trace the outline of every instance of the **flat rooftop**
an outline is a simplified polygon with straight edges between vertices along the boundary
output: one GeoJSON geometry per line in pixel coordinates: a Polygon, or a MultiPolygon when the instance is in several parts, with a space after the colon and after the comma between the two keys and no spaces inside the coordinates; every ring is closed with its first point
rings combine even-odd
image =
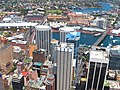
{"type": "Polygon", "coordinates": [[[113,57],[120,57],[120,50],[110,50],[110,56],[113,57]]]}
{"type": "Polygon", "coordinates": [[[6,49],[10,46],[12,45],[8,44],[6,45],[4,45],[4,46],[0,48],[0,51],[2,51],[6,49]]]}
{"type": "Polygon", "coordinates": [[[120,82],[111,80],[106,80],[104,84],[104,86],[106,86],[110,87],[110,90],[120,90],[120,82]]]}
{"type": "Polygon", "coordinates": [[[93,62],[107,63],[109,63],[108,54],[106,51],[102,51],[92,50],[90,52],[90,61],[93,62]]]}
{"type": "Polygon", "coordinates": [[[35,26],[36,29],[40,31],[44,31],[51,30],[51,27],[46,25],[39,25],[35,26]]]}
{"type": "Polygon", "coordinates": [[[81,27],[80,26],[68,27],[67,26],[59,28],[59,31],[62,32],[73,32],[77,30],[75,29],[80,29],[81,27]]]}
{"type": "Polygon", "coordinates": [[[70,52],[72,52],[74,49],[74,44],[72,43],[62,43],[57,47],[55,48],[59,51],[70,52]]]}

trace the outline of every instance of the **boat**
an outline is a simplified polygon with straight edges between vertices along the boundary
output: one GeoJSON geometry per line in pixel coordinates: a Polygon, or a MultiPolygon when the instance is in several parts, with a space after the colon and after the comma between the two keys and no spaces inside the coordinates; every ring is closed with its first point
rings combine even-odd
{"type": "Polygon", "coordinates": [[[102,34],[101,33],[98,33],[94,34],[94,36],[98,36],[102,34]]]}
{"type": "Polygon", "coordinates": [[[50,25],[52,29],[57,30],[59,30],[60,26],[60,25],[55,23],[51,23],[50,25]]]}
{"type": "Polygon", "coordinates": [[[113,43],[117,43],[115,42],[120,40],[113,40],[113,43]]]}
{"type": "Polygon", "coordinates": [[[51,28],[55,30],[59,30],[59,28],[64,26],[68,23],[60,22],[61,23],[54,22],[50,22],[50,24],[51,28]]]}

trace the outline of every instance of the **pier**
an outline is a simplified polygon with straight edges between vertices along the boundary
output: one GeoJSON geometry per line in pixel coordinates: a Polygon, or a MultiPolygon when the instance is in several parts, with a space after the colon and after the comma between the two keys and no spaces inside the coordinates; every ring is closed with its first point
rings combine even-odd
{"type": "Polygon", "coordinates": [[[106,36],[109,32],[110,30],[109,29],[105,31],[101,36],[93,45],[94,46],[98,46],[106,36]]]}

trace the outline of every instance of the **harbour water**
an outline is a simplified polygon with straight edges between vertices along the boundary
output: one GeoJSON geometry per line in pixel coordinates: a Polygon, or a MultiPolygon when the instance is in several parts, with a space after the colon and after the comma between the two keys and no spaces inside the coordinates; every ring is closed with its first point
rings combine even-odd
{"type": "MultiPolygon", "coordinates": [[[[92,34],[87,34],[81,33],[80,40],[80,44],[91,46],[92,45],[97,41],[100,36],[96,36],[96,37],[92,34]]],[[[108,36],[110,35],[106,36],[106,38],[103,38],[105,39],[101,42],[100,46],[107,47],[107,46],[111,46],[120,45],[120,37],[116,36],[108,36]]],[[[59,40],[60,36],[59,32],[53,32],[53,38],[59,40]]]]}
{"type": "Polygon", "coordinates": [[[112,9],[111,5],[107,3],[103,2],[99,2],[99,4],[103,7],[97,8],[89,8],[79,9],[75,9],[72,11],[77,12],[88,13],[97,12],[104,11],[108,11],[112,9]]]}
{"type": "MultiPolygon", "coordinates": [[[[99,2],[100,6],[101,5],[103,6],[99,8],[89,8],[79,9],[75,9],[72,11],[77,12],[88,13],[100,11],[108,11],[112,9],[111,5],[107,3],[103,2],[99,2]]],[[[92,45],[97,41],[100,36],[96,36],[96,37],[92,34],[87,34],[81,33],[80,40],[80,44],[91,46],[92,45]]],[[[116,36],[108,36],[110,35],[106,36],[102,42],[101,42],[100,46],[107,47],[107,46],[111,46],[120,45],[120,37],[116,36]]],[[[53,38],[59,40],[60,35],[59,32],[54,32],[53,34],[53,38]]]]}

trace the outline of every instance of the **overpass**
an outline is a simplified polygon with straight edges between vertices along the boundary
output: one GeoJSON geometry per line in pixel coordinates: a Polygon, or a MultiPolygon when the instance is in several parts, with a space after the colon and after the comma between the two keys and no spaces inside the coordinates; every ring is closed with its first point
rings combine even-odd
{"type": "Polygon", "coordinates": [[[109,32],[111,30],[107,29],[101,36],[93,45],[94,46],[98,46],[106,36],[109,32]]]}

